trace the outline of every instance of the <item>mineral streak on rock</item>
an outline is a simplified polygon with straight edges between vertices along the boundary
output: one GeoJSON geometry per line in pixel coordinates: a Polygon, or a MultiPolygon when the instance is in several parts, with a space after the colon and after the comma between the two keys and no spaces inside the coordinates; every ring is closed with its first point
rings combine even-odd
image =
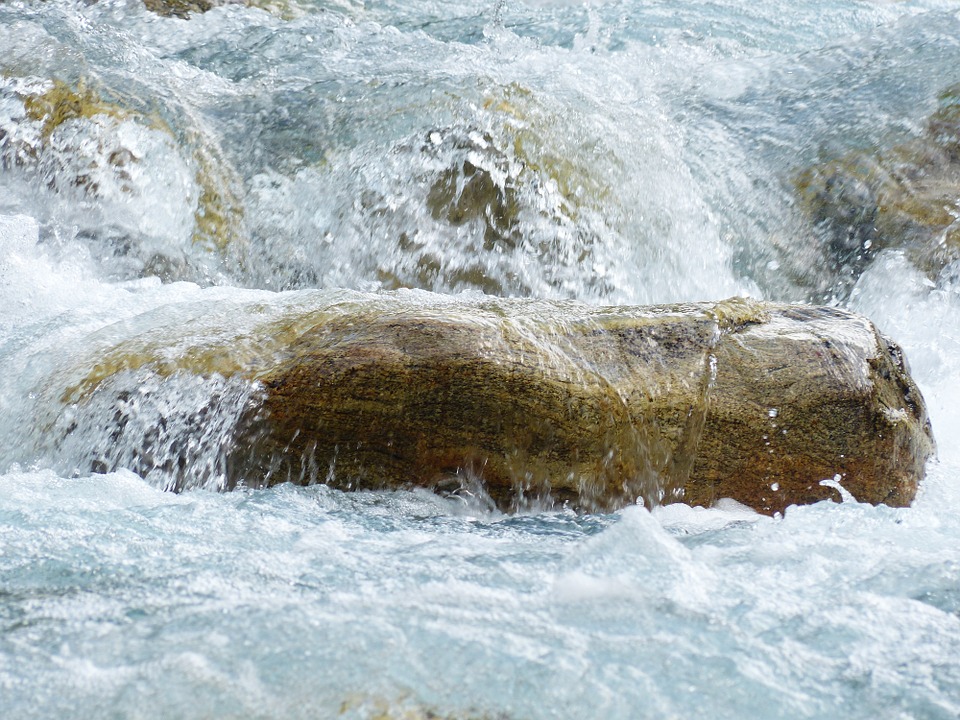
{"type": "Polygon", "coordinates": [[[424,487],[445,491],[481,487],[503,510],[556,502],[587,510],[610,510],[641,498],[649,505],[678,500],[704,506],[727,496],[767,514],[838,495],[819,481],[836,479],[861,502],[909,505],[934,446],[923,400],[909,375],[901,351],[862,316],[831,308],[769,304],[739,299],[707,304],[594,308],[574,303],[484,299],[447,299],[422,293],[373,295],[303,295],[296,312],[273,314],[231,344],[228,331],[205,343],[203,327],[153,329],[147,342],[135,338],[118,346],[64,395],[64,402],[83,403],[113,372],[148,369],[165,376],[180,373],[238,375],[261,383],[263,403],[247,413],[228,458],[229,485],[325,482],[342,489],[424,487]]]}

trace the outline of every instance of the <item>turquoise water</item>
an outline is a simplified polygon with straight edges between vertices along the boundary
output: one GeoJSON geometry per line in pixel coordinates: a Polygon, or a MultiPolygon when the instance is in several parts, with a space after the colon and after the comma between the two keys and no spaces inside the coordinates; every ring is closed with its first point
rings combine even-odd
{"type": "Polygon", "coordinates": [[[960,292],[950,271],[927,278],[897,252],[882,253],[859,279],[829,277],[814,233],[794,205],[791,178],[820,156],[916,136],[942,89],[960,80],[960,2],[689,2],[320,3],[303,1],[266,10],[230,5],[184,20],[153,15],[134,2],[0,4],[0,718],[419,718],[956,718],[960,713],[960,292]],[[62,397],[93,357],[129,335],[159,333],[172,322],[208,335],[220,324],[237,333],[235,308],[259,302],[267,313],[297,306],[302,289],[390,290],[398,287],[617,303],[718,299],[732,295],[833,302],[865,313],[903,346],[929,405],[939,451],[912,509],[825,502],[767,519],[728,502],[707,510],[677,505],[594,516],[547,509],[504,517],[478,498],[441,498],[424,492],[343,493],[320,486],[220,493],[213,489],[225,443],[253,388],[218,378],[118,377],[127,424],[116,434],[118,405],[72,408],[62,397]],[[24,101],[56,90],[53,80],[85,88],[99,112],[46,128],[24,101]],[[174,495],[162,470],[140,477],[131,470],[144,451],[182,458],[197,487],[174,495]],[[455,198],[476,177],[474,204],[455,198]]]}

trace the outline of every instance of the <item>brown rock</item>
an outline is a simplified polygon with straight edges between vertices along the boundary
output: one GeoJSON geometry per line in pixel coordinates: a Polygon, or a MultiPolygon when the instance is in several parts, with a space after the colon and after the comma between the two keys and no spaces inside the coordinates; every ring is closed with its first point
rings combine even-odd
{"type": "Polygon", "coordinates": [[[211,0],[144,0],[144,6],[150,11],[165,17],[175,16],[180,18],[188,19],[192,13],[203,13],[209,11],[216,4],[211,0]]]}
{"type": "MultiPolygon", "coordinates": [[[[117,371],[150,369],[167,377],[183,372],[242,376],[262,383],[262,405],[249,409],[227,458],[228,485],[325,482],[341,488],[427,487],[444,492],[483,489],[502,510],[520,509],[531,502],[565,504],[589,511],[614,509],[642,498],[649,505],[678,500],[704,506],[727,496],[767,514],[839,495],[819,481],[836,479],[861,502],[909,505],[934,447],[923,399],[909,376],[901,351],[862,316],[831,308],[769,304],[738,299],[715,303],[664,306],[595,308],[578,304],[515,300],[461,300],[423,294],[369,295],[315,295],[294,314],[275,314],[234,342],[221,329],[215,341],[201,343],[205,330],[194,326],[150,331],[148,342],[134,338],[105,355],[86,379],[66,392],[65,401],[82,404],[117,371]]],[[[249,318],[263,312],[262,306],[249,308],[249,318]]]]}
{"type": "Polygon", "coordinates": [[[735,299],[720,304],[645,308],[592,309],[580,306],[498,302],[426,312],[410,307],[372,316],[351,314],[317,325],[300,336],[285,359],[257,375],[268,390],[257,432],[242,444],[260,459],[237,477],[251,483],[324,480],[342,487],[454,487],[479,481],[500,508],[514,509],[534,498],[591,510],[614,509],[642,497],[648,505],[675,500],[706,506],[726,496],[768,513],[837,495],[818,481],[836,477],[859,501],[909,505],[933,446],[922,398],[903,365],[901,352],[862,317],[828,308],[773,306],[735,299]]]}

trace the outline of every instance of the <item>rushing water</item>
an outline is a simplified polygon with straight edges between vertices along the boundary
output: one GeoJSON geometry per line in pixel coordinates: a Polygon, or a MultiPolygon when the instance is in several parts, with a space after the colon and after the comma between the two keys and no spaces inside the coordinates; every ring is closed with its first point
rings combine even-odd
{"type": "Polygon", "coordinates": [[[0,3],[0,694],[0,718],[419,718],[957,718],[960,708],[960,290],[950,271],[931,279],[896,251],[882,254],[857,281],[825,275],[815,235],[796,208],[790,177],[823,154],[916,135],[944,87],[960,81],[960,1],[860,0],[517,2],[298,0],[220,7],[187,20],[156,15],[131,1],[0,3]],[[710,510],[679,505],[593,516],[553,510],[503,517],[478,500],[411,492],[349,494],[318,486],[220,493],[207,486],[171,494],[164,472],[134,474],[138,452],[161,455],[190,437],[185,473],[210,478],[250,388],[217,377],[177,379],[139,406],[135,394],[157,378],[122,375],[128,404],[72,412],[60,392],[78,363],[126,334],[151,332],[160,317],[210,334],[242,303],[287,308],[308,288],[377,290],[400,288],[634,303],[716,299],[734,295],[840,303],[866,314],[902,344],[928,402],[940,450],[912,509],[894,509],[847,502],[790,508],[783,517],[765,518],[728,502],[710,510]],[[55,123],[35,108],[59,93],[73,109],[55,123]],[[130,419],[119,434],[109,424],[121,410],[130,419]]]}

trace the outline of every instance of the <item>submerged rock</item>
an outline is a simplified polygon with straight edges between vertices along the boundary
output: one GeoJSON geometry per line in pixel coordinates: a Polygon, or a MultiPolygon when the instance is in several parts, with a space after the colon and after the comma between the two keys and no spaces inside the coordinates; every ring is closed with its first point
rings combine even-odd
{"type": "Polygon", "coordinates": [[[935,279],[946,265],[960,258],[960,85],[941,93],[939,108],[928,120],[920,137],[886,149],[857,150],[839,158],[830,159],[803,171],[795,181],[801,207],[823,235],[831,275],[837,279],[838,296],[845,296],[870,262],[884,249],[903,250],[920,269],[935,279]]]}
{"type": "MultiPolygon", "coordinates": [[[[425,487],[448,493],[483,492],[502,510],[560,504],[586,510],[612,510],[641,498],[649,505],[678,501],[704,506],[729,497],[767,514],[838,495],[836,481],[859,501],[904,506],[911,502],[934,446],[923,400],[899,349],[862,316],[831,308],[769,304],[746,300],[668,306],[595,308],[574,303],[483,299],[452,299],[420,293],[378,295],[302,293],[285,309],[250,305],[229,314],[245,330],[232,333],[199,315],[189,325],[152,319],[149,333],[118,343],[64,393],[73,432],[79,422],[110,425],[111,417],[83,416],[83,406],[104,405],[104,395],[136,391],[139,404],[163,391],[163,383],[143,383],[144,372],[175,382],[185,375],[246,378],[258,388],[223,451],[223,487],[322,482],[345,489],[425,487]],[[113,381],[126,373],[130,389],[113,381]]],[[[168,442],[197,445],[196,422],[182,437],[170,432],[168,442]]],[[[99,448],[98,470],[117,465],[110,447],[99,448]]],[[[183,487],[191,482],[183,475],[170,486],[183,487]]],[[[148,457],[137,472],[151,471],[148,457]]]]}
{"type": "MultiPolygon", "coordinates": [[[[479,291],[490,295],[611,298],[626,295],[624,256],[630,253],[619,223],[623,216],[616,192],[625,169],[601,133],[579,127],[574,141],[569,136],[570,119],[553,100],[514,84],[461,93],[424,91],[431,99],[410,122],[397,127],[362,127],[368,116],[406,117],[395,109],[420,94],[383,87],[351,100],[351,107],[341,111],[357,135],[349,140],[323,128],[284,139],[305,162],[287,168],[271,169],[252,178],[249,201],[252,243],[236,273],[253,286],[286,290],[313,287],[358,287],[387,290],[415,288],[437,292],[479,291]],[[370,102],[382,109],[371,113],[370,102]]],[[[315,106],[299,96],[283,106],[300,116],[315,106]]],[[[316,88],[315,102],[327,102],[326,92],[316,88]]]]}
{"type": "Polygon", "coordinates": [[[245,242],[239,178],[216,144],[192,123],[176,127],[157,111],[145,111],[137,98],[79,79],[72,81],[0,75],[0,170],[17,172],[32,178],[40,190],[66,202],[72,212],[82,209],[74,231],[100,243],[104,252],[127,260],[130,274],[157,274],[166,280],[203,278],[205,267],[191,267],[192,255],[218,254],[245,242]]]}

